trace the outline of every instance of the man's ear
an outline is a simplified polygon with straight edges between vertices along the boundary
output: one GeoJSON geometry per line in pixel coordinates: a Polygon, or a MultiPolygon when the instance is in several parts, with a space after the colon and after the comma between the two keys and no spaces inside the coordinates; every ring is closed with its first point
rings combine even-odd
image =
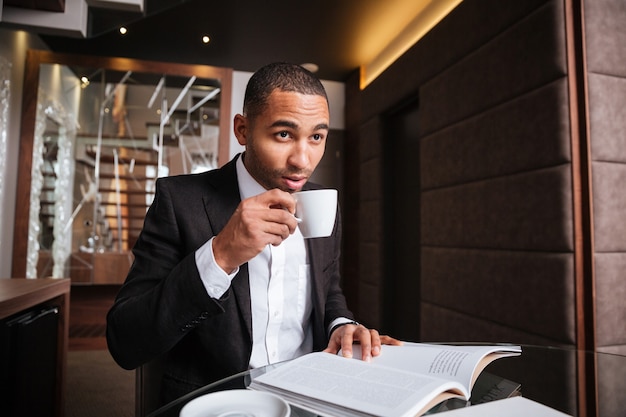
{"type": "Polygon", "coordinates": [[[234,133],[240,145],[245,146],[247,143],[247,138],[249,126],[248,125],[248,119],[240,114],[236,114],[233,121],[234,133]]]}

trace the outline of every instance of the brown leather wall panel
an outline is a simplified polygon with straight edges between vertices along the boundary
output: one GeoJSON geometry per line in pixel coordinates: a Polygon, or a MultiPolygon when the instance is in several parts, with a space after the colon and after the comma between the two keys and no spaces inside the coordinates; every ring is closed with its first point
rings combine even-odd
{"type": "MultiPolygon", "coordinates": [[[[430,278],[422,281],[422,298],[425,304],[436,305],[455,314],[465,314],[501,330],[496,334],[490,334],[485,328],[486,335],[473,329],[450,329],[444,326],[444,332],[450,333],[446,336],[474,340],[484,336],[496,342],[496,335],[503,341],[518,343],[575,344],[575,308],[572,302],[574,295],[574,280],[561,278],[573,276],[573,261],[571,255],[559,253],[543,253],[466,249],[424,248],[421,275],[430,278]],[[508,334],[501,329],[508,328],[508,334]]],[[[423,316],[422,323],[424,332],[435,331],[431,322],[433,316],[423,316]]]]}
{"type": "MultiPolygon", "coordinates": [[[[621,416],[626,408],[626,397],[623,393],[623,388],[620,389],[620,385],[623,384],[624,376],[626,373],[626,366],[622,357],[614,355],[599,355],[597,359],[597,364],[598,374],[603,376],[598,380],[598,416],[621,416]]],[[[621,355],[625,354],[624,346],[622,346],[621,355]]]]}
{"type": "MultiPolygon", "coordinates": [[[[455,10],[412,47],[379,77],[362,92],[362,100],[361,112],[362,120],[367,120],[373,116],[397,105],[399,100],[405,99],[427,82],[455,65],[460,61],[483,48],[501,34],[520,24],[525,19],[546,8],[550,8],[549,18],[562,19],[562,6],[550,0],[531,0],[504,2],[500,0],[491,0],[469,1],[465,0],[455,10]]],[[[517,58],[520,63],[535,51],[526,50],[524,55],[517,58]]],[[[458,97],[464,92],[455,90],[453,97],[458,97]]]]}
{"type": "Polygon", "coordinates": [[[555,167],[526,173],[469,183],[462,186],[431,190],[422,194],[422,246],[532,251],[552,251],[565,252],[573,250],[570,169],[566,164],[555,167]]]}
{"type": "Polygon", "coordinates": [[[626,3],[622,0],[588,0],[584,2],[587,69],[592,73],[609,74],[623,78],[626,78],[626,47],[626,26],[624,22],[626,18],[626,3]]]}
{"type": "MultiPolygon", "coordinates": [[[[602,349],[611,348],[626,351],[626,162],[626,51],[626,2],[619,0],[603,0],[599,1],[585,1],[585,32],[588,80],[589,124],[591,148],[591,166],[595,263],[596,329],[596,344],[602,349]]],[[[608,386],[603,390],[611,390],[608,386]]]]}
{"type": "MultiPolygon", "coordinates": [[[[593,182],[594,224],[594,237],[596,253],[619,253],[626,254],[626,164],[610,162],[601,162],[597,161],[592,164],[593,182]]],[[[623,279],[626,285],[626,274],[623,279]]],[[[624,319],[626,324],[626,315],[624,319]]]]}
{"type": "Polygon", "coordinates": [[[626,163],[626,119],[626,77],[620,77],[603,74],[590,73],[589,78],[589,99],[590,117],[591,151],[593,160],[598,161],[620,163],[626,163]]]}
{"type": "Polygon", "coordinates": [[[596,287],[596,306],[599,319],[596,325],[597,329],[598,344],[601,347],[622,345],[620,354],[626,355],[626,288],[624,284],[626,269],[626,253],[621,252],[613,253],[596,253],[595,258],[596,274],[597,278],[596,287]]]}
{"type": "Polygon", "coordinates": [[[566,66],[564,48],[564,28],[561,8],[555,2],[539,9],[497,35],[491,40],[424,84],[420,88],[420,127],[425,134],[442,128],[501,104],[566,75],[566,66]]]}
{"type": "MultiPolygon", "coordinates": [[[[622,0],[540,1],[465,0],[446,18],[360,94],[356,102],[359,128],[360,198],[358,218],[361,241],[359,248],[359,316],[364,314],[375,323],[385,323],[384,292],[390,282],[405,279],[419,280],[420,288],[413,297],[421,301],[418,336],[423,341],[507,341],[525,343],[574,345],[594,342],[599,350],[624,354],[626,345],[626,116],[626,3],[622,0]],[[384,129],[386,116],[416,98],[419,105],[419,136],[404,139],[408,154],[420,156],[416,163],[420,184],[420,252],[415,255],[415,272],[409,276],[384,276],[389,252],[410,242],[386,239],[389,195],[373,175],[385,175],[385,146],[395,138],[384,129]]],[[[626,400],[609,381],[592,392],[572,381],[563,393],[576,412],[575,398],[580,394],[587,411],[599,407],[600,415],[613,415],[624,409],[626,400]]],[[[609,363],[585,364],[566,364],[564,370],[579,367],[582,375],[614,370],[609,363]]],[[[559,375],[555,386],[574,379],[559,375]]],[[[394,319],[412,321],[417,317],[404,315],[394,319]]],[[[625,371],[616,369],[616,379],[625,371]]]]}
{"type": "Polygon", "coordinates": [[[421,187],[426,190],[549,167],[571,162],[567,97],[567,87],[565,78],[561,78],[542,87],[451,126],[421,138],[421,187]]]}
{"type": "MultiPolygon", "coordinates": [[[[540,7],[494,36],[481,47],[458,59],[457,63],[441,72],[420,87],[421,171],[422,184],[421,237],[422,248],[421,291],[423,306],[437,305],[440,318],[463,315],[474,325],[479,321],[486,325],[468,331],[475,340],[488,337],[492,331],[486,323],[504,331],[499,336],[520,337],[517,341],[530,343],[536,338],[559,344],[575,344],[575,309],[573,255],[573,235],[570,133],[567,94],[563,11],[561,2],[551,2],[540,7]]],[[[429,322],[435,317],[424,314],[421,321],[423,338],[433,339],[429,322]]],[[[460,335],[465,332],[440,319],[438,334],[445,328],[449,335],[460,335]]]]}
{"type": "Polygon", "coordinates": [[[359,210],[360,256],[359,317],[365,316],[374,324],[381,322],[385,285],[398,279],[420,280],[424,310],[436,304],[438,308],[422,316],[419,337],[428,340],[462,339],[467,334],[474,340],[489,340],[496,328],[500,340],[540,341],[563,344],[575,344],[572,199],[570,133],[564,33],[564,13],[562,1],[527,1],[521,2],[465,1],[444,21],[419,42],[360,95],[360,201],[359,210]],[[386,136],[384,115],[412,96],[419,102],[419,136],[406,152],[419,157],[421,193],[421,252],[414,276],[385,276],[384,245],[405,245],[402,241],[385,241],[384,217],[394,215],[384,212],[388,199],[383,188],[385,142],[395,138],[386,136]],[[452,312],[473,326],[463,330],[449,320],[452,312]]]}

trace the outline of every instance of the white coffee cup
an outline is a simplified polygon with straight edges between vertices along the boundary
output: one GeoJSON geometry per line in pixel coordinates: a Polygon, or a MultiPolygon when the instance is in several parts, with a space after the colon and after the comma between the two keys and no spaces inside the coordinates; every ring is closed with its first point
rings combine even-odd
{"type": "Polygon", "coordinates": [[[302,191],[294,193],[294,197],[296,201],[296,216],[299,220],[299,228],[304,238],[308,238],[327,237],[331,235],[334,227],[335,220],[337,209],[337,190],[333,189],[321,189],[317,190],[312,190],[302,191]]]}

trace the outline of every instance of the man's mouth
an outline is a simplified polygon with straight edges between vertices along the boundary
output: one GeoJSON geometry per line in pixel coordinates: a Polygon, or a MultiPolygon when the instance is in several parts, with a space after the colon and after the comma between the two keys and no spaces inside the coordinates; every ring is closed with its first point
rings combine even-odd
{"type": "Polygon", "coordinates": [[[306,182],[308,178],[306,177],[283,177],[285,183],[289,189],[295,190],[299,190],[303,187],[306,182]]]}

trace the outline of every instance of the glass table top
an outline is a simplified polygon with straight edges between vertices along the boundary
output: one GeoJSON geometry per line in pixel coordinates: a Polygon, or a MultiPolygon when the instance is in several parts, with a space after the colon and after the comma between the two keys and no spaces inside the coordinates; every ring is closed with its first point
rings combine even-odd
{"type": "MultiPolygon", "coordinates": [[[[433,414],[455,408],[476,404],[510,396],[520,395],[572,416],[581,417],[610,417],[621,415],[626,407],[626,397],[623,393],[622,383],[626,378],[626,356],[608,353],[578,351],[572,348],[522,345],[522,355],[498,360],[488,365],[477,379],[469,402],[458,400],[449,400],[431,409],[427,414],[433,414]]],[[[240,373],[208,385],[190,393],[152,412],[148,417],[178,417],[182,408],[190,401],[203,395],[229,389],[242,389],[247,387],[253,378],[281,365],[276,364],[240,373]]],[[[292,405],[291,415],[301,417],[316,416],[292,405]]]]}

